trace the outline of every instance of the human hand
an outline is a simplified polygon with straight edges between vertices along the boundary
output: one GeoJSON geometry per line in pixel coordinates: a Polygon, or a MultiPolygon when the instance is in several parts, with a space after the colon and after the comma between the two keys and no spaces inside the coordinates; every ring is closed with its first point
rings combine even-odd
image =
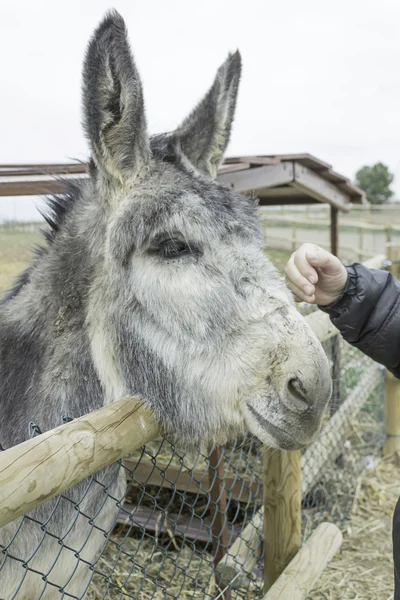
{"type": "Polygon", "coordinates": [[[305,243],[298,248],[291,256],[286,266],[286,282],[297,302],[304,301],[313,304],[328,305],[337,299],[345,288],[348,276],[347,271],[338,258],[315,244],[305,243]]]}

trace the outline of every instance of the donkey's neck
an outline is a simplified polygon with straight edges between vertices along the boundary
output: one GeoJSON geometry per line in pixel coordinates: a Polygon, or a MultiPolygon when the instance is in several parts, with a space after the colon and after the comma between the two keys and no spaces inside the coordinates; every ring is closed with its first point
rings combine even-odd
{"type": "Polygon", "coordinates": [[[91,267],[87,251],[80,239],[60,240],[57,248],[50,248],[30,274],[30,280],[15,296],[0,307],[0,444],[6,448],[27,439],[29,422],[33,421],[44,431],[62,424],[63,417],[75,418],[104,404],[104,393],[93,364],[89,336],[85,325],[87,288],[91,267]]]}

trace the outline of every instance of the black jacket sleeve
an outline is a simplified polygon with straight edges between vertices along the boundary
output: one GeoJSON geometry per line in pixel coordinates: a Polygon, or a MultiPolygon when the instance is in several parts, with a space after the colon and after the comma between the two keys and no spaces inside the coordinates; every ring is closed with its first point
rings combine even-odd
{"type": "Polygon", "coordinates": [[[400,378],[400,281],[396,280],[390,273],[382,270],[371,270],[358,263],[347,267],[348,275],[347,284],[342,296],[333,303],[327,306],[318,307],[330,315],[331,321],[339,330],[345,340],[379,363],[387,367],[396,377],[400,378]]]}

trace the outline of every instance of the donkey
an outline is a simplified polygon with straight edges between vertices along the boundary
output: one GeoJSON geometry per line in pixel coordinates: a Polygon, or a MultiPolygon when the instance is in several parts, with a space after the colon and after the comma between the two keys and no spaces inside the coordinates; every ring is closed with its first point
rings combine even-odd
{"type": "MultiPolygon", "coordinates": [[[[35,421],[44,431],[59,425],[63,414],[75,418],[125,396],[140,396],[169,434],[184,445],[224,441],[246,430],[274,448],[299,449],[314,439],[331,392],[328,362],[320,344],[296,309],[290,293],[263,251],[263,238],[256,201],[233,192],[214,180],[231,132],[241,70],[240,53],[229,54],[204,98],[174,132],[148,137],[142,87],[130,50],[124,21],[115,11],[107,14],[89,43],[83,71],[84,128],[92,151],[88,178],[75,183],[64,196],[52,200],[47,218],[51,226],[45,245],[0,305],[0,391],[1,405],[0,442],[5,449],[28,438],[28,422],[35,421]]],[[[125,492],[125,477],[116,465],[102,471],[94,481],[82,483],[30,513],[27,517],[0,529],[3,558],[0,568],[0,598],[24,600],[85,597],[93,567],[107,540],[125,492]]]]}

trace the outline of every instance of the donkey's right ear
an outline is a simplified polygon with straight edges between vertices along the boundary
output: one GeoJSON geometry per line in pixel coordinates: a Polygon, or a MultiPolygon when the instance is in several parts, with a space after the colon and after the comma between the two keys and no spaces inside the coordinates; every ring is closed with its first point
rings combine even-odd
{"type": "Polygon", "coordinates": [[[84,128],[89,141],[96,165],[109,176],[123,182],[135,176],[139,170],[149,159],[150,149],[145,117],[143,95],[141,81],[130,50],[124,19],[115,11],[109,12],[96,30],[89,44],[83,69],[83,92],[84,128]]]}

